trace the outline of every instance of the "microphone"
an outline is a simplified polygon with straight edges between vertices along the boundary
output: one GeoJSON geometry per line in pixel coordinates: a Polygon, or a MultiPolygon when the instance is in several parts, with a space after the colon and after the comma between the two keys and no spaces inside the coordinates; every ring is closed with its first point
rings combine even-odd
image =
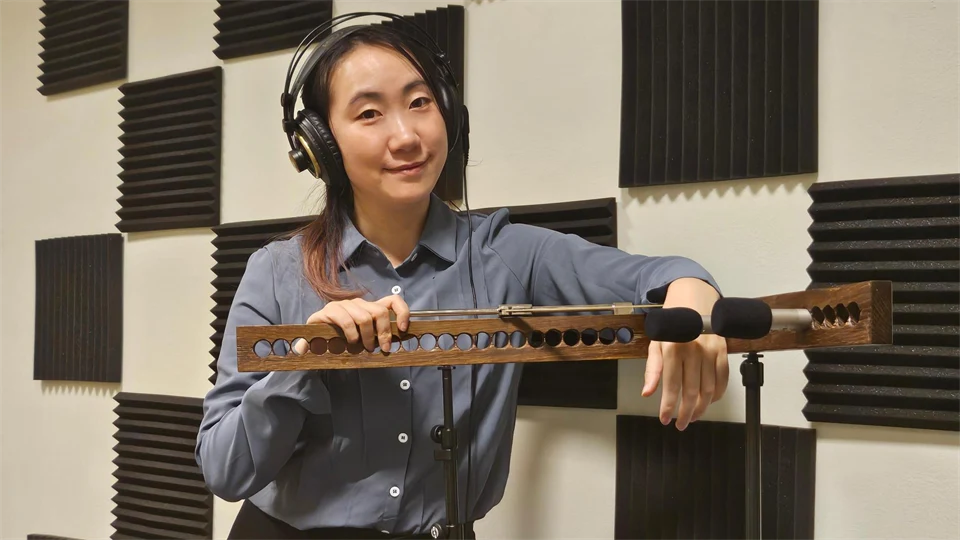
{"type": "Polygon", "coordinates": [[[680,307],[653,309],[645,315],[644,330],[646,334],[652,341],[681,343],[693,341],[702,334],[715,334],[726,338],[749,339],[758,339],[765,336],[773,329],[802,330],[810,327],[813,320],[812,315],[805,309],[771,309],[769,305],[760,300],[747,298],[722,298],[716,302],[710,315],[704,316],[690,308],[680,307]]]}
{"type": "Polygon", "coordinates": [[[681,343],[693,341],[704,332],[704,321],[700,314],[691,308],[679,307],[672,308],[660,308],[649,311],[644,317],[644,332],[652,341],[667,342],[677,342],[681,343]]]}
{"type": "Polygon", "coordinates": [[[727,338],[750,339],[758,339],[765,336],[772,330],[802,330],[810,327],[813,320],[812,315],[806,309],[773,309],[767,304],[761,300],[748,298],[722,298],[715,303],[711,315],[711,327],[712,332],[727,338]]]}

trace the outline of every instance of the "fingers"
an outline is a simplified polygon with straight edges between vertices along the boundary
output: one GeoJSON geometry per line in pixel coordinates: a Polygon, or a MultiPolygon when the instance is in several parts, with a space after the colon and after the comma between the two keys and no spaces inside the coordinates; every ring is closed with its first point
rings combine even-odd
{"type": "Polygon", "coordinates": [[[693,422],[699,420],[709,406],[723,396],[728,384],[729,372],[726,343],[724,339],[705,336],[697,341],[688,343],[652,342],[649,348],[642,395],[646,397],[653,394],[661,377],[664,384],[659,416],[665,426],[675,415],[677,429],[684,430],[693,422]]]}
{"type": "Polygon", "coordinates": [[[658,387],[663,365],[662,360],[660,342],[651,342],[649,346],[644,377],[644,386],[642,392],[643,397],[648,397],[653,394],[658,387]]]}
{"type": "Polygon", "coordinates": [[[351,314],[344,308],[343,303],[330,303],[321,310],[315,313],[308,318],[307,324],[325,323],[334,325],[341,328],[347,341],[353,343],[357,342],[360,338],[357,326],[351,314]]]}
{"type": "MultiPolygon", "coordinates": [[[[364,347],[367,351],[374,351],[377,345],[381,342],[377,335],[378,330],[375,326],[376,317],[374,313],[377,309],[382,309],[382,306],[378,306],[361,300],[354,300],[343,303],[343,307],[351,316],[359,332],[362,343],[364,347]]],[[[389,335],[386,342],[389,351],[389,335]]],[[[389,325],[386,325],[388,335],[390,331],[389,325]]]]}
{"type": "Polygon", "coordinates": [[[716,387],[713,398],[714,402],[723,397],[727,388],[729,377],[729,366],[727,345],[725,339],[720,339],[719,351],[717,355],[716,364],[716,387]]]}
{"type": "Polygon", "coordinates": [[[663,390],[659,417],[662,424],[666,425],[674,415],[681,387],[683,371],[683,366],[678,353],[678,346],[673,343],[666,342],[661,344],[661,355],[663,390]]]}
{"type": "Polygon", "coordinates": [[[684,430],[689,424],[701,394],[701,367],[704,363],[698,346],[691,344],[687,346],[679,347],[677,363],[683,365],[682,380],[682,392],[676,427],[680,430],[684,430]]]}
{"type": "Polygon", "coordinates": [[[378,345],[383,351],[391,350],[393,334],[390,317],[390,309],[397,313],[397,327],[404,332],[409,326],[410,311],[405,301],[396,294],[371,302],[361,299],[331,302],[308,318],[306,324],[327,323],[337,326],[342,329],[345,339],[351,343],[361,342],[366,350],[373,352],[378,345]]]}
{"type": "Polygon", "coordinates": [[[410,311],[409,307],[403,298],[397,295],[392,295],[378,300],[377,303],[393,311],[396,315],[396,319],[397,325],[400,331],[406,331],[409,325],[410,311]]]}
{"type": "Polygon", "coordinates": [[[391,349],[392,331],[389,308],[379,303],[372,303],[361,301],[357,304],[368,311],[373,318],[372,331],[376,332],[381,350],[389,351],[391,349]]]}
{"type": "Polygon", "coordinates": [[[306,324],[316,324],[325,322],[328,323],[330,322],[325,311],[330,308],[329,304],[325,309],[315,312],[308,317],[306,324]]]}
{"type": "MultiPolygon", "coordinates": [[[[717,367],[715,359],[712,359],[710,354],[703,354],[700,361],[699,394],[692,416],[691,421],[697,421],[704,413],[709,405],[715,401],[717,372],[717,367]]],[[[702,353],[710,353],[709,349],[702,353]]],[[[691,369],[696,369],[696,366],[691,366],[691,369]]]]}

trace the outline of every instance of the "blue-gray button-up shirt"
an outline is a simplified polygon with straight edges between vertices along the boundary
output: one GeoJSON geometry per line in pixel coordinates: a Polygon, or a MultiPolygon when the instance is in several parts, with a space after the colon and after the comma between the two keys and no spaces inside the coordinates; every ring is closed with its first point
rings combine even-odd
{"type": "MultiPolygon", "coordinates": [[[[435,460],[430,430],[443,421],[441,373],[437,368],[396,368],[299,372],[243,373],[237,372],[235,327],[243,325],[302,324],[325,305],[305,279],[298,238],[275,241],[251,254],[229,313],[218,363],[218,380],[206,397],[195,455],[210,491],[229,501],[249,499],[264,511],[296,527],[364,527],[399,533],[423,533],[445,517],[445,487],[442,463],[435,460]]],[[[513,302],[540,305],[610,303],[615,302],[662,303],[668,283],[682,277],[698,277],[717,287],[710,273],[688,258],[635,255],[546,229],[510,222],[506,209],[487,215],[473,215],[473,273],[479,307],[492,307],[513,302]]],[[[418,247],[397,268],[350,223],[341,243],[351,271],[340,278],[369,289],[368,301],[398,293],[413,311],[474,307],[468,268],[468,220],[434,196],[418,247]]],[[[502,499],[508,476],[522,364],[488,364],[476,368],[476,400],[471,403],[470,367],[453,369],[454,404],[460,443],[459,486],[462,519],[480,519],[502,499]],[[467,443],[471,438],[472,464],[469,498],[467,489],[467,443]],[[467,433],[471,405],[473,433],[467,433]]]]}

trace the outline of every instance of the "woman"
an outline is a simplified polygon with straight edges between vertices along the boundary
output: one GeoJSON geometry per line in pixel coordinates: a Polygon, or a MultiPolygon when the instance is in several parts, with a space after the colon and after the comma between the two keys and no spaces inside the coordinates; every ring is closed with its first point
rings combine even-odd
{"type": "MultiPolygon", "coordinates": [[[[251,255],[226,323],[216,385],[207,396],[195,455],[211,492],[228,501],[244,501],[230,537],[368,538],[428,535],[431,526],[444,521],[444,478],[429,431],[442,421],[441,378],[436,368],[399,368],[303,372],[237,373],[235,327],[242,325],[328,323],[342,328],[346,337],[372,350],[390,344],[389,316],[393,312],[402,331],[414,310],[474,307],[513,303],[541,305],[631,302],[687,306],[708,314],[720,293],[708,272],[687,258],[634,255],[545,229],[510,223],[506,211],[465,219],[432,194],[451,147],[450,120],[438,104],[436,77],[422,49],[385,25],[369,25],[336,32],[303,87],[303,105],[324,117],[339,150],[343,170],[324,170],[327,189],[324,208],[316,221],[290,238],[275,241],[251,255]]],[[[498,364],[453,370],[456,420],[460,436],[460,517],[465,520],[480,519],[501,500],[507,480],[522,365],[498,364]]],[[[676,416],[681,430],[724,393],[728,372],[724,340],[705,335],[692,344],[651,344],[642,395],[651,396],[663,378],[662,423],[676,416]]]]}

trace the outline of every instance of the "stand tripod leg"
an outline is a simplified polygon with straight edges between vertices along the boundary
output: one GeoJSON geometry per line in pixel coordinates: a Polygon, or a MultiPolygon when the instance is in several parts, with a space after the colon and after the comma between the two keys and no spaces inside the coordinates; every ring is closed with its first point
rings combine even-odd
{"type": "Polygon", "coordinates": [[[742,379],[746,394],[745,486],[746,528],[746,539],[751,540],[761,538],[761,464],[760,460],[761,444],[760,389],[763,384],[763,364],[759,361],[762,355],[753,352],[743,355],[745,359],[740,368],[742,379]]]}
{"type": "Polygon", "coordinates": [[[459,522],[458,484],[457,434],[454,419],[452,381],[452,366],[441,366],[443,387],[443,407],[444,423],[435,427],[431,435],[433,440],[441,445],[441,449],[434,450],[436,460],[443,461],[446,485],[446,503],[447,525],[434,524],[431,528],[431,535],[435,538],[442,538],[460,540],[465,537],[464,525],[459,522]]]}

